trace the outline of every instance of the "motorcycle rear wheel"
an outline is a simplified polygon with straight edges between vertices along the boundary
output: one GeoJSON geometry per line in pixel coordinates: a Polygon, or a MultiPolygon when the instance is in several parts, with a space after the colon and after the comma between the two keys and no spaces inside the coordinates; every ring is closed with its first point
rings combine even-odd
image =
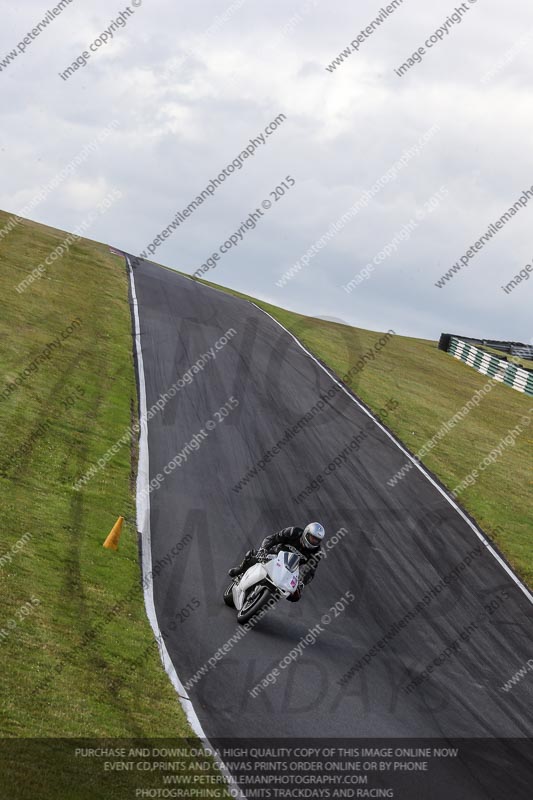
{"type": "Polygon", "coordinates": [[[230,607],[235,609],[232,592],[235,581],[232,581],[229,585],[224,592],[223,596],[225,604],[230,607]]]}

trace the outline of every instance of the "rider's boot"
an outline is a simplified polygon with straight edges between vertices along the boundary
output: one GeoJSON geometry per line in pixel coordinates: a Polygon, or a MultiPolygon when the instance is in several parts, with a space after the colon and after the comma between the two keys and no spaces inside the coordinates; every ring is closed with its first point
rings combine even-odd
{"type": "Polygon", "coordinates": [[[243,560],[240,565],[230,569],[228,573],[230,577],[234,578],[239,576],[243,574],[254,562],[255,554],[255,550],[249,550],[245,555],[243,560]]]}

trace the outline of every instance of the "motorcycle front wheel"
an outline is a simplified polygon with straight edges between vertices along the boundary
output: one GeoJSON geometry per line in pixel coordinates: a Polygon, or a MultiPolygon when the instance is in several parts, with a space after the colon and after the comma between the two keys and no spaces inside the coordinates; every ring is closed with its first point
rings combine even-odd
{"type": "Polygon", "coordinates": [[[259,585],[253,588],[247,598],[246,598],[242,608],[237,615],[237,619],[239,623],[243,624],[251,619],[262,608],[266,605],[272,596],[272,591],[266,586],[259,585]]]}

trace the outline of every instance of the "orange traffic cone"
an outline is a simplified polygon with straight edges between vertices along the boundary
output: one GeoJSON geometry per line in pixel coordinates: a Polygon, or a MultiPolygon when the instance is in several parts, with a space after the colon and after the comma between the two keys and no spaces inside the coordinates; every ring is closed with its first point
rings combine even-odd
{"type": "Polygon", "coordinates": [[[122,526],[124,521],[124,517],[119,516],[111,531],[107,537],[103,545],[104,548],[115,550],[118,550],[118,545],[122,529],[122,526]]]}

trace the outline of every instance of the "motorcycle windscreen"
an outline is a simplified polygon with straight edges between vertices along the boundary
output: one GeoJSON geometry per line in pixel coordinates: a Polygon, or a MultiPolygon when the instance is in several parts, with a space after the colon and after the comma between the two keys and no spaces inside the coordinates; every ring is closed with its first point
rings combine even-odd
{"type": "Polygon", "coordinates": [[[296,553],[285,552],[282,553],[284,566],[291,572],[295,572],[299,565],[300,561],[300,555],[296,553]]]}
{"type": "Polygon", "coordinates": [[[285,592],[291,593],[294,592],[298,584],[299,574],[298,563],[300,559],[300,555],[287,552],[280,552],[277,556],[272,559],[265,565],[265,569],[275,586],[285,592]]]}

